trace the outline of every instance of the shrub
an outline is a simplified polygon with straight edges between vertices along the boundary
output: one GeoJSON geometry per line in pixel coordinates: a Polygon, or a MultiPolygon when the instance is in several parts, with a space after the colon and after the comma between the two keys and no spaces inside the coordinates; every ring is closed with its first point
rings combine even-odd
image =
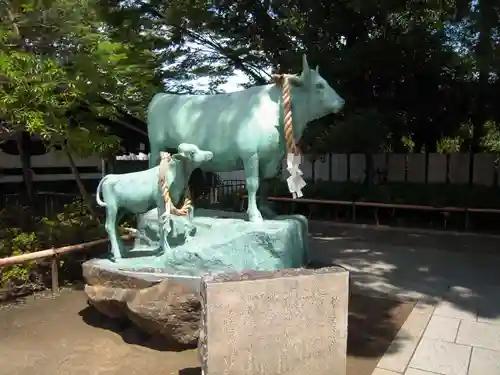
{"type": "MultiPolygon", "coordinates": [[[[8,206],[0,212],[0,235],[0,258],[24,254],[50,248],[86,242],[107,237],[102,225],[90,215],[89,211],[81,201],[76,201],[64,206],[63,211],[57,214],[53,218],[37,217],[29,208],[18,206],[8,206]]],[[[4,297],[42,288],[49,282],[50,259],[32,262],[0,268],[0,289],[5,290],[4,297]]],[[[90,252],[83,252],[66,255],[60,262],[59,273],[62,281],[73,281],[81,277],[80,265],[82,261],[94,256],[102,249],[95,249],[90,252]]]]}

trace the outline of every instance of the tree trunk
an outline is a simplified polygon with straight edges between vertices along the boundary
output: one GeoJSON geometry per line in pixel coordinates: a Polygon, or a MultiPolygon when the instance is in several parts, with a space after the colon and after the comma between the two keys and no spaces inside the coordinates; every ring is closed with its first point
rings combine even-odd
{"type": "Polygon", "coordinates": [[[365,182],[364,180],[365,185],[370,186],[374,184],[375,180],[375,165],[373,157],[374,156],[370,153],[365,153],[366,166],[365,175],[365,182]]]}
{"type": "MultiPolygon", "coordinates": [[[[16,132],[16,141],[20,159],[22,164],[23,176],[23,181],[25,185],[28,202],[31,208],[33,207],[34,201],[33,187],[32,180],[32,175],[30,169],[30,157],[29,153],[25,152],[23,140],[24,136],[23,134],[24,126],[16,132]]],[[[13,33],[18,40],[21,40],[21,37],[19,29],[15,21],[15,17],[11,9],[7,7],[7,17],[11,23],[13,33]]]]}
{"type": "Polygon", "coordinates": [[[71,169],[74,176],[81,195],[85,204],[88,208],[90,213],[93,218],[99,221],[99,218],[94,209],[93,205],[92,200],[83,183],[81,179],[80,173],[77,168],[72,155],[68,147],[64,144],[63,149],[70,164],[71,169]]]}
{"type": "Polygon", "coordinates": [[[32,178],[32,173],[30,169],[30,154],[24,148],[24,143],[23,141],[24,135],[22,131],[16,134],[16,139],[17,147],[22,165],[23,177],[23,181],[26,189],[26,193],[28,201],[29,206],[34,209],[34,192],[32,178]]]}

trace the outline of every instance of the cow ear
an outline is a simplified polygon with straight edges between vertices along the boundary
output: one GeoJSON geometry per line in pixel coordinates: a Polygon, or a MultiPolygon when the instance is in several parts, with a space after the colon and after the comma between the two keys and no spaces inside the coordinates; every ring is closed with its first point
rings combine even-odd
{"type": "Polygon", "coordinates": [[[182,161],[187,160],[188,158],[188,154],[185,152],[180,152],[173,155],[172,156],[175,160],[182,161]]]}

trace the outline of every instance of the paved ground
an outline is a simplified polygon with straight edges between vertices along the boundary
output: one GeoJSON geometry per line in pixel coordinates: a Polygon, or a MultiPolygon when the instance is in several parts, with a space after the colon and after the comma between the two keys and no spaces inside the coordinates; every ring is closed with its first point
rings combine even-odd
{"type": "MultiPolygon", "coordinates": [[[[500,277],[497,272],[500,268],[500,256],[491,255],[498,250],[498,239],[479,237],[427,235],[419,232],[384,231],[311,223],[311,250],[316,261],[343,265],[351,271],[354,289],[376,296],[415,300],[419,301],[381,360],[373,375],[421,375],[430,374],[453,375],[500,375],[500,277]]],[[[186,351],[179,353],[165,351],[160,342],[149,341],[132,330],[100,322],[89,313],[81,293],[67,293],[52,301],[37,299],[27,306],[0,310],[0,375],[76,375],[159,374],[194,375],[198,373],[196,351],[186,351]]]]}
{"type": "MultiPolygon", "coordinates": [[[[197,354],[195,350],[179,352],[170,352],[165,350],[161,342],[146,341],[132,329],[123,329],[107,319],[101,320],[87,305],[83,291],[66,291],[52,301],[46,298],[28,299],[28,305],[0,310],[0,375],[7,375],[136,375],[169,375],[178,375],[180,369],[188,369],[197,363],[197,354]]],[[[189,375],[189,372],[180,374],[189,375]]]]}
{"type": "Polygon", "coordinates": [[[373,375],[437,375],[500,375],[500,369],[500,268],[500,255],[492,255],[499,251],[498,238],[455,235],[429,235],[419,232],[410,233],[344,227],[327,225],[312,225],[312,231],[316,247],[315,256],[317,260],[337,263],[344,266],[350,270],[355,287],[376,294],[388,294],[404,299],[408,298],[420,301],[396,337],[373,375]]]}
{"type": "MultiPolygon", "coordinates": [[[[196,350],[173,352],[165,343],[140,334],[134,328],[120,326],[113,321],[102,316],[93,309],[87,307],[85,295],[82,290],[63,290],[56,298],[28,297],[24,304],[16,306],[4,306],[0,311],[0,358],[16,358],[13,361],[0,361],[0,375],[96,375],[149,374],[200,375],[199,364],[196,350]]],[[[413,309],[413,304],[399,302],[392,300],[353,295],[350,300],[347,375],[370,375],[413,309]]]]}

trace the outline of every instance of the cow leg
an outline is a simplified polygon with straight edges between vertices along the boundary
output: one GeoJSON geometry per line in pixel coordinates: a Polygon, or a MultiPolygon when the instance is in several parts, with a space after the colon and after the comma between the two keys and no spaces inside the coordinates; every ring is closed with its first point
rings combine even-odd
{"type": "Polygon", "coordinates": [[[160,156],[160,150],[155,147],[151,141],[150,145],[150,149],[148,165],[149,168],[152,168],[160,164],[161,157],[160,156]]]}
{"type": "Polygon", "coordinates": [[[281,160],[279,158],[277,163],[272,161],[265,163],[261,163],[261,169],[260,173],[261,177],[260,182],[259,198],[258,202],[260,211],[266,219],[271,219],[277,216],[271,207],[268,197],[270,184],[270,179],[271,179],[277,176],[279,169],[279,164],[281,160]]]}
{"type": "Polygon", "coordinates": [[[251,222],[264,222],[261,214],[257,207],[256,198],[257,191],[259,187],[259,160],[257,154],[253,154],[252,156],[247,159],[243,159],[244,172],[245,172],[246,185],[248,196],[248,207],[247,211],[249,220],[251,222]]]}
{"type": "Polygon", "coordinates": [[[258,207],[262,214],[266,219],[271,219],[277,216],[271,207],[270,203],[268,199],[270,180],[262,178],[260,181],[260,187],[258,201],[258,207]]]}
{"type": "Polygon", "coordinates": [[[122,258],[120,246],[120,241],[118,240],[117,227],[117,216],[118,210],[114,201],[110,203],[106,202],[108,205],[106,211],[106,219],[105,228],[107,232],[110,241],[111,249],[111,255],[113,260],[116,261],[122,258]]]}

